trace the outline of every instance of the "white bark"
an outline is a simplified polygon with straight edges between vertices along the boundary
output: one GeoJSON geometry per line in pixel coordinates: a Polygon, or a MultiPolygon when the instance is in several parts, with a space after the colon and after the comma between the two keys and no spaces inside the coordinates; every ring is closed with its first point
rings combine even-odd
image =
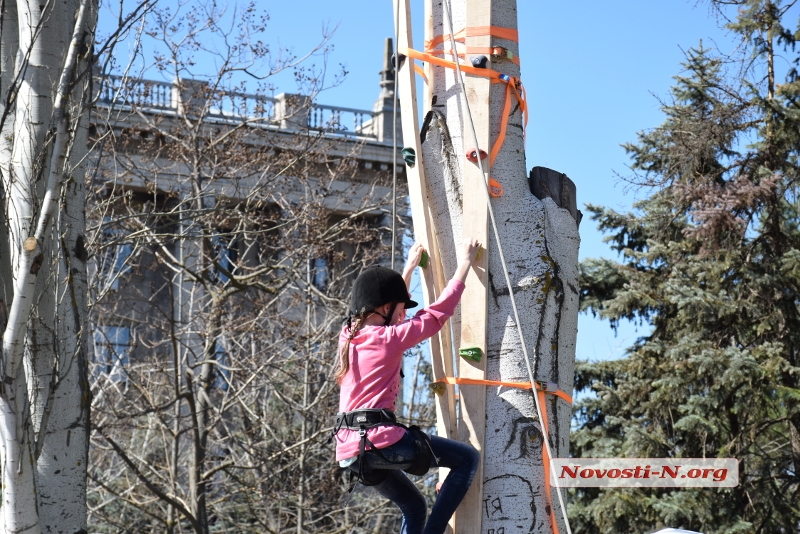
{"type": "MultiPolygon", "coordinates": [[[[78,161],[83,152],[72,150],[69,167],[71,171],[63,188],[64,209],[59,226],[63,231],[56,255],[59,259],[55,294],[57,302],[54,315],[57,319],[54,334],[58,340],[56,352],[44,350],[40,352],[38,375],[46,377],[49,388],[47,399],[42,408],[43,422],[38,439],[40,446],[37,465],[38,487],[41,502],[40,515],[43,532],[74,533],[86,529],[86,472],[88,456],[89,388],[87,381],[88,345],[89,336],[87,310],[86,252],[84,245],[85,205],[86,196],[83,165],[78,161]]],[[[81,116],[76,126],[73,145],[78,148],[87,146],[86,116],[81,116]]]]}
{"type": "MultiPolygon", "coordinates": [[[[490,174],[503,185],[504,195],[491,200],[532,370],[536,380],[556,382],[561,390],[572,394],[578,306],[577,269],[579,236],[575,219],[551,199],[539,200],[531,193],[527,177],[521,112],[514,101],[507,128],[507,137],[490,174]]],[[[487,388],[482,527],[479,532],[525,532],[547,533],[551,531],[542,460],[542,430],[531,391],[508,388],[487,388]]],[[[461,240],[461,213],[457,182],[467,161],[463,155],[474,143],[466,112],[466,100],[451,69],[435,68],[432,82],[438,110],[444,115],[452,146],[451,150],[443,141],[441,120],[433,119],[424,144],[424,159],[442,260],[447,274],[454,272],[456,246],[461,240]]],[[[505,277],[496,242],[490,229],[488,247],[489,279],[489,313],[486,378],[491,380],[530,381],[505,277]]],[[[563,400],[546,394],[546,405],[553,456],[568,456],[570,408],[563,400]]],[[[517,29],[516,0],[492,0],[492,26],[517,29]]],[[[505,84],[493,84],[491,98],[491,134],[494,142],[500,129],[505,95],[505,84]]],[[[450,34],[449,22],[442,10],[445,3],[433,3],[433,35],[450,34]]],[[[465,0],[452,0],[454,30],[461,30],[466,24],[465,0]]],[[[519,76],[519,68],[509,61],[493,61],[489,67],[512,76],[519,76]]],[[[552,489],[553,510],[562,533],[566,531],[555,490],[552,489]]],[[[493,44],[505,46],[517,54],[518,44],[494,37],[493,44]]],[[[453,317],[453,332],[460,333],[459,316],[453,317]]],[[[492,147],[479,147],[489,153],[492,147]]]]}
{"type": "MultiPolygon", "coordinates": [[[[70,126],[67,105],[87,22],[97,10],[89,0],[42,3],[32,1],[13,3],[4,15],[2,100],[14,106],[5,112],[0,167],[5,192],[3,250],[9,253],[1,258],[3,278],[13,282],[13,294],[7,286],[4,296],[9,300],[7,323],[3,325],[2,362],[2,389],[0,395],[3,488],[2,523],[4,532],[77,532],[85,529],[86,424],[89,418],[85,368],[85,253],[81,244],[83,228],[83,178],[75,167],[64,192],[62,188],[68,146],[73,139],[78,124],[70,126]],[[12,78],[6,74],[12,48],[16,54],[12,78]],[[45,144],[45,135],[50,128],[56,129],[51,143],[45,144]],[[15,22],[17,35],[6,29],[15,22]],[[59,212],[62,201],[67,209],[59,212]]],[[[74,146],[71,161],[79,161],[85,153],[85,134],[74,146]]]]}

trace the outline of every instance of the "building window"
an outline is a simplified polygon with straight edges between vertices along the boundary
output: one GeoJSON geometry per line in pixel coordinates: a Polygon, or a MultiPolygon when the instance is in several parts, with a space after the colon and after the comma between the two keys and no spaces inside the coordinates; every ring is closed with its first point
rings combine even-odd
{"type": "Polygon", "coordinates": [[[99,377],[103,375],[116,382],[126,381],[127,377],[127,368],[129,364],[130,340],[130,328],[117,326],[97,326],[94,331],[93,341],[94,345],[94,374],[99,377]]]}
{"type": "Polygon", "coordinates": [[[217,340],[215,344],[215,358],[218,365],[215,366],[215,379],[214,383],[216,387],[224,391],[227,391],[229,386],[229,382],[231,378],[231,372],[229,368],[228,356],[223,341],[217,340]]]}
{"type": "Polygon", "coordinates": [[[214,236],[212,240],[214,259],[222,269],[215,268],[212,275],[215,280],[223,284],[227,282],[229,278],[225,272],[233,274],[236,267],[236,263],[238,256],[238,251],[237,242],[232,238],[227,238],[220,236],[214,236]]]}
{"type": "Polygon", "coordinates": [[[120,241],[125,234],[124,230],[111,224],[111,218],[107,216],[104,220],[105,226],[103,230],[104,244],[103,249],[97,257],[97,270],[101,283],[101,287],[106,287],[112,290],[118,290],[119,286],[119,280],[121,276],[131,271],[131,266],[129,261],[134,249],[132,244],[120,241]]]}
{"type": "Polygon", "coordinates": [[[328,262],[323,258],[315,258],[310,260],[309,264],[310,272],[310,279],[313,286],[323,291],[327,288],[328,278],[328,262]]]}

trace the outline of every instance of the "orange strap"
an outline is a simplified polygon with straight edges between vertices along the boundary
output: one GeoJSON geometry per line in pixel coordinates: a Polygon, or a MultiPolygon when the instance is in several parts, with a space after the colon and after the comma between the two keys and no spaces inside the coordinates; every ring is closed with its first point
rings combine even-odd
{"type": "Polygon", "coordinates": [[[510,83],[506,85],[506,94],[503,112],[503,119],[500,124],[500,130],[497,139],[492,147],[490,155],[490,167],[493,166],[495,160],[506,137],[507,124],[510,113],[512,84],[510,83]]]}
{"type": "Polygon", "coordinates": [[[479,26],[475,27],[466,27],[466,36],[469,37],[483,36],[488,35],[516,42],[519,40],[517,30],[513,29],[491,26],[479,26]]]}
{"type": "Polygon", "coordinates": [[[550,472],[549,456],[547,452],[547,447],[545,446],[544,439],[548,439],[549,434],[548,425],[548,420],[546,408],[546,400],[543,391],[539,390],[537,394],[541,408],[543,417],[542,426],[544,431],[542,447],[542,454],[544,473],[545,491],[550,510],[549,516],[553,534],[559,534],[551,493],[550,472]]]}
{"type": "MultiPolygon", "coordinates": [[[[443,383],[454,385],[475,385],[498,386],[510,387],[522,389],[531,389],[531,382],[514,382],[456,377],[444,377],[432,383],[434,384],[443,383]]],[[[556,395],[568,403],[572,405],[572,397],[562,390],[549,390],[537,381],[536,386],[536,390],[543,393],[556,395]]]]}
{"type": "MultiPolygon", "coordinates": [[[[426,50],[430,50],[439,45],[445,42],[450,40],[451,36],[450,34],[441,34],[443,35],[438,35],[429,40],[425,40],[424,44],[426,50]]],[[[466,28],[465,28],[452,35],[454,40],[461,42],[465,41],[466,33],[466,28]]]]}
{"type": "Polygon", "coordinates": [[[503,186],[493,178],[489,177],[489,189],[490,195],[494,197],[498,197],[502,196],[503,192],[503,186]]]}
{"type": "MultiPolygon", "coordinates": [[[[464,41],[466,37],[491,36],[508,40],[515,42],[519,41],[517,30],[506,28],[491,26],[478,26],[476,27],[467,27],[457,32],[453,35],[453,39],[457,41],[464,41]]],[[[429,50],[451,39],[450,33],[436,36],[429,40],[425,40],[425,48],[429,50]]]]}
{"type": "MultiPolygon", "coordinates": [[[[400,53],[412,58],[447,68],[456,69],[455,62],[443,59],[431,54],[408,48],[398,50],[400,53]]],[[[468,65],[461,64],[460,67],[462,72],[479,76],[486,77],[497,81],[493,83],[505,83],[500,77],[500,72],[490,69],[481,69],[468,65]]]]}
{"type": "Polygon", "coordinates": [[[414,71],[421,76],[426,84],[428,84],[428,80],[423,68],[416,64],[414,64],[414,71]]]}
{"type": "MultiPolygon", "coordinates": [[[[492,69],[482,69],[467,65],[459,64],[461,71],[465,73],[488,78],[494,83],[506,83],[506,95],[500,131],[490,153],[490,170],[505,140],[507,125],[511,109],[511,99],[512,93],[518,102],[524,119],[523,133],[527,127],[528,117],[527,105],[524,93],[524,87],[518,78],[508,76],[492,69]]],[[[456,69],[456,63],[436,56],[432,54],[423,52],[408,48],[404,48],[398,51],[408,57],[447,68],[456,69]]]]}
{"type": "MultiPolygon", "coordinates": [[[[466,51],[458,54],[460,58],[464,59],[466,54],[476,55],[481,54],[490,55],[494,55],[495,47],[466,47],[466,51]]],[[[439,55],[452,54],[452,50],[432,49],[426,49],[426,52],[435,55],[439,55]]],[[[517,66],[521,66],[520,60],[518,56],[514,56],[511,58],[500,56],[500,57],[517,65],[517,66]]]]}

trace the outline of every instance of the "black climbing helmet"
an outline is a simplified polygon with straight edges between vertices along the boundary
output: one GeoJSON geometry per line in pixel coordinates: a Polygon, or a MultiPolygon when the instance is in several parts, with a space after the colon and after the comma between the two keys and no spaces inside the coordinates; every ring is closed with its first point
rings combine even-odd
{"type": "Polygon", "coordinates": [[[354,283],[351,297],[350,312],[351,316],[359,315],[377,308],[388,303],[404,303],[406,309],[415,308],[418,303],[410,299],[405,282],[400,274],[391,269],[376,265],[364,270],[354,283]]]}

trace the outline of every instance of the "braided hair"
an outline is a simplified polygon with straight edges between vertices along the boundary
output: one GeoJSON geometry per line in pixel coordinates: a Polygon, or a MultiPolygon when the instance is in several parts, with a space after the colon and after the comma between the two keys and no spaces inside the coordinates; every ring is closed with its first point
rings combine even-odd
{"type": "Polygon", "coordinates": [[[335,378],[340,385],[349,368],[349,349],[351,341],[362,326],[367,317],[373,313],[371,311],[362,313],[353,317],[348,317],[349,333],[345,342],[342,347],[339,357],[339,367],[336,373],[335,378]],[[356,320],[353,323],[353,318],[356,320]]]}
{"type": "Polygon", "coordinates": [[[347,338],[341,350],[339,357],[339,367],[335,376],[336,380],[340,384],[349,369],[349,349],[351,341],[363,325],[366,319],[372,314],[376,314],[382,317],[385,321],[384,326],[389,326],[397,306],[398,302],[392,302],[387,315],[384,315],[376,310],[366,311],[353,316],[348,316],[346,321],[350,330],[347,338]]]}

